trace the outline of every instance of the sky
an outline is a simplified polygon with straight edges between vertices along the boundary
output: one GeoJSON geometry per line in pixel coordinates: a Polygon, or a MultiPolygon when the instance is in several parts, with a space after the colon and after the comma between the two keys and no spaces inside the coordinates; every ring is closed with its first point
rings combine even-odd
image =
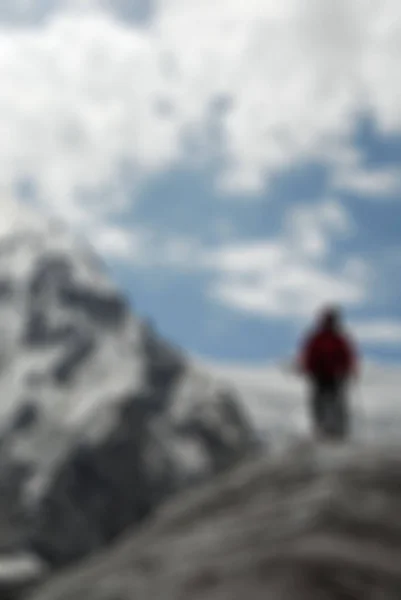
{"type": "Polygon", "coordinates": [[[292,354],[319,307],[328,302],[340,303],[362,352],[369,360],[401,362],[401,37],[401,3],[394,0],[152,0],[0,0],[0,187],[0,213],[16,200],[49,212],[91,243],[139,314],[151,320],[162,334],[192,354],[215,360],[257,363],[282,360],[292,354]]]}

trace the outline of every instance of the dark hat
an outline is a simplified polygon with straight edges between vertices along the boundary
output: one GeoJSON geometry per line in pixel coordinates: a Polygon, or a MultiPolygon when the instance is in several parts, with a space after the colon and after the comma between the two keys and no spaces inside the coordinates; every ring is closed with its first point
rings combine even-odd
{"type": "Polygon", "coordinates": [[[331,305],[324,308],[321,312],[319,321],[322,328],[327,329],[337,329],[341,325],[342,317],[340,308],[336,306],[331,305]]]}

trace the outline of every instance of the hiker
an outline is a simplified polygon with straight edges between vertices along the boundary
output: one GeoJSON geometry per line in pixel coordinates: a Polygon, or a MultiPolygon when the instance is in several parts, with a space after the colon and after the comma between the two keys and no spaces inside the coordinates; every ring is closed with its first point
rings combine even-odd
{"type": "Polygon", "coordinates": [[[308,378],[311,388],[310,407],[316,435],[330,435],[337,438],[345,438],[349,433],[349,415],[347,394],[349,381],[358,374],[357,354],[353,343],[343,330],[340,310],[334,307],[324,309],[314,331],[308,335],[301,349],[297,366],[298,370],[308,378]]]}

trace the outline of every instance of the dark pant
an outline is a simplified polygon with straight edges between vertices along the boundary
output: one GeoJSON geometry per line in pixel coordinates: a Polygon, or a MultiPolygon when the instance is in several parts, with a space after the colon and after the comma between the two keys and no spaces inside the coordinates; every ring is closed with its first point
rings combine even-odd
{"type": "Polygon", "coordinates": [[[346,383],[344,380],[322,380],[316,379],[312,381],[311,406],[312,418],[316,432],[338,438],[342,438],[348,435],[349,431],[349,419],[347,402],[346,383]]]}

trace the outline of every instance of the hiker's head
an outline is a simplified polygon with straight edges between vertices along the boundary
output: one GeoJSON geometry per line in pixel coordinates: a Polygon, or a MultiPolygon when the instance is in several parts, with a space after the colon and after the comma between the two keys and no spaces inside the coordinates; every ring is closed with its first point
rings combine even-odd
{"type": "Polygon", "coordinates": [[[341,327],[342,321],[342,317],[341,312],[339,308],[334,306],[330,306],[324,308],[321,312],[319,320],[319,327],[325,330],[336,331],[341,327]]]}

